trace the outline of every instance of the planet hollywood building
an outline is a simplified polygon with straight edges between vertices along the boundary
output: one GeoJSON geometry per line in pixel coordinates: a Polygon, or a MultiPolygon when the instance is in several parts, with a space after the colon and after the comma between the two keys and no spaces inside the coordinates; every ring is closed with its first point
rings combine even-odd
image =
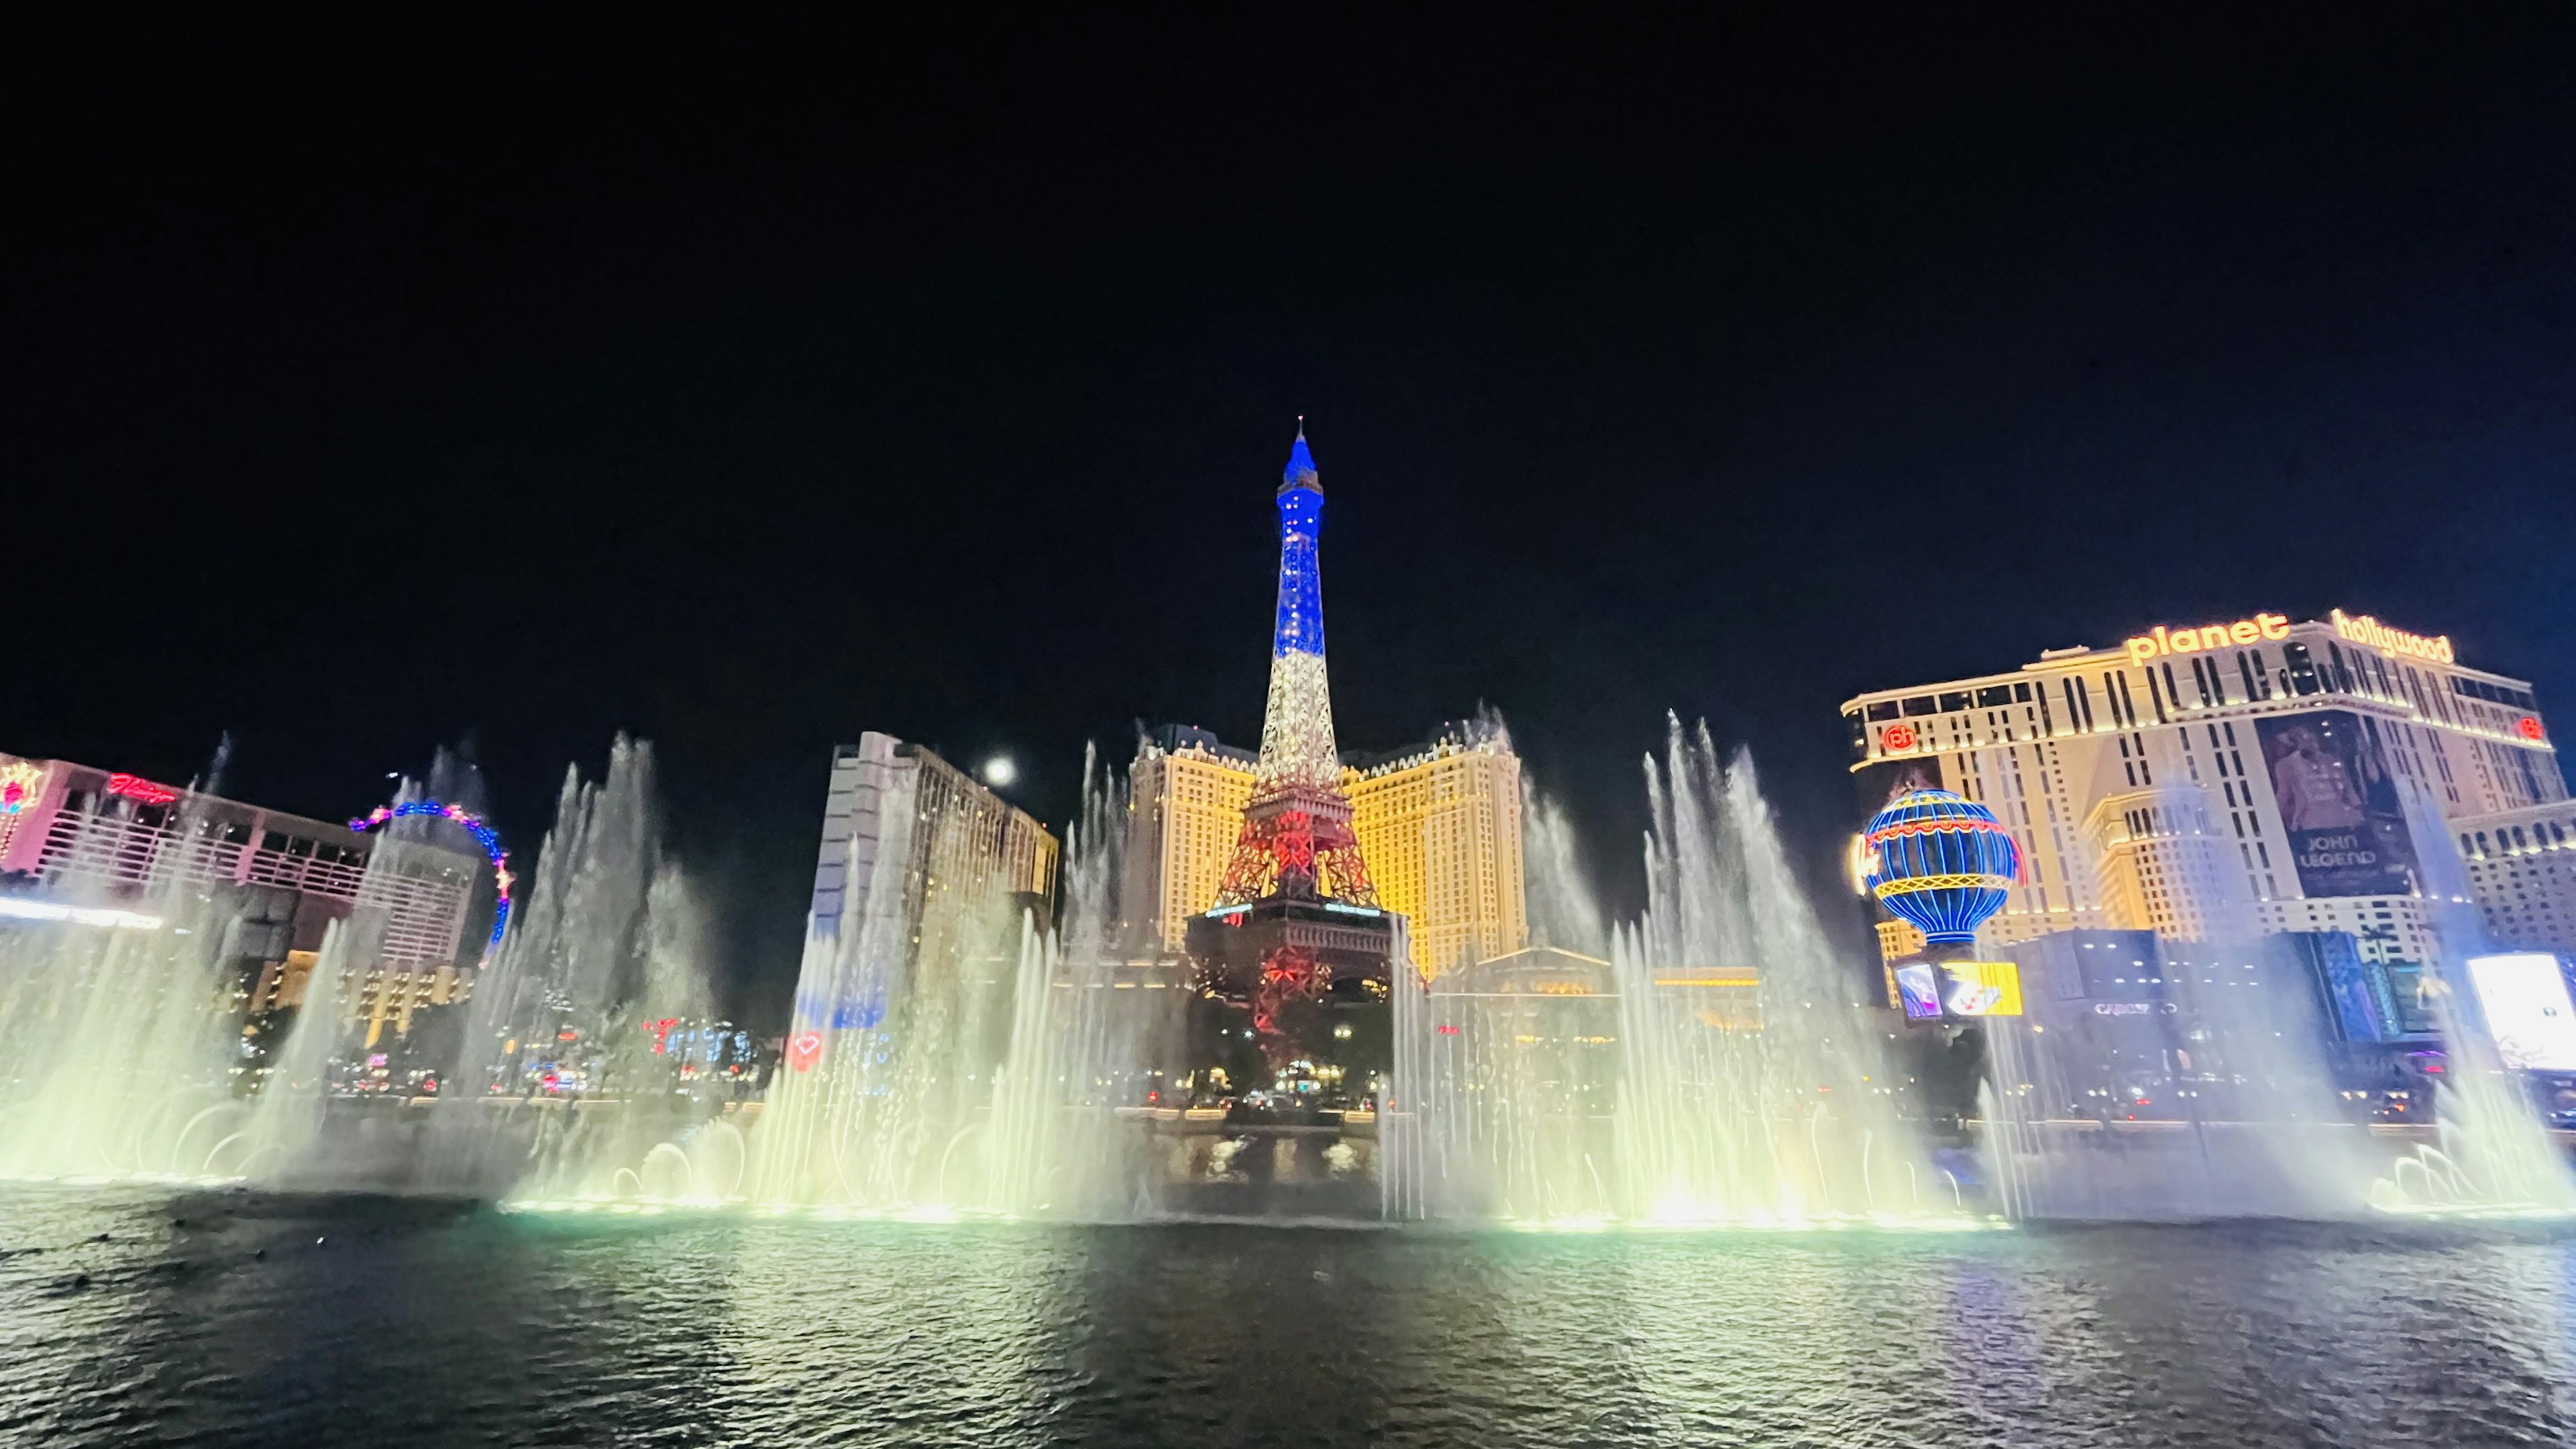
{"type": "MultiPolygon", "coordinates": [[[[2282,613],[2154,625],[2113,648],[2060,648],[2006,673],[1866,693],[1843,704],[1863,817],[1911,783],[1940,786],[1990,807],[2020,843],[2023,872],[1977,942],[1995,951],[2068,930],[2151,931],[2168,942],[2215,942],[2283,933],[2348,933],[2368,960],[2427,962],[2437,953],[2429,896],[2444,887],[2483,889],[2477,878],[2427,854],[2454,850],[2455,823],[2541,812],[2569,795],[2528,682],[2461,664],[2447,635],[2418,635],[2336,609],[2324,620],[2294,621],[2282,613]]],[[[1889,920],[1878,928],[1891,961],[1920,947],[1910,927],[1889,920]]]]}

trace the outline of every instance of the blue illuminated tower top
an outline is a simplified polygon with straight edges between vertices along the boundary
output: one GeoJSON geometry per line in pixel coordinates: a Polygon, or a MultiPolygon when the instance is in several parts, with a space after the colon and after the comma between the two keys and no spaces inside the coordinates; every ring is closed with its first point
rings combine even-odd
{"type": "Polygon", "coordinates": [[[1318,545],[1325,495],[1302,428],[1302,418],[1276,498],[1282,532],[1272,670],[1255,788],[1300,784],[1337,792],[1339,773],[1326,672],[1318,545]]]}
{"type": "Polygon", "coordinates": [[[1325,649],[1320,592],[1318,546],[1324,499],[1319,477],[1304,434],[1301,420],[1277,496],[1282,550],[1273,656],[1295,653],[1322,655],[1325,649]]]}

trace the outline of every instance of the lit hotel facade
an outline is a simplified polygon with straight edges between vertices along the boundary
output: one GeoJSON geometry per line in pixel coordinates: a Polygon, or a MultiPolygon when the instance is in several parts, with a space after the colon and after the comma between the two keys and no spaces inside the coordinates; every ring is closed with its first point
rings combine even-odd
{"type": "Polygon", "coordinates": [[[435,840],[363,835],[342,824],[297,816],[69,761],[0,756],[0,917],[82,922],[113,919],[123,928],[162,929],[153,895],[173,883],[199,892],[223,891],[233,908],[224,953],[239,978],[236,1004],[251,1013],[300,1004],[328,925],[367,911],[377,922],[342,1009],[367,1021],[370,1046],[386,1031],[408,1033],[416,1010],[461,1002],[471,990],[477,958],[464,934],[486,863],[481,855],[435,840]]]}
{"type": "Polygon", "coordinates": [[[928,748],[869,730],[857,744],[834,747],[809,915],[809,935],[829,937],[839,933],[844,917],[862,921],[873,914],[908,923],[908,959],[943,947],[924,937],[961,928],[961,918],[993,908],[1033,909],[1044,923],[1053,917],[1060,852],[1058,840],[1043,825],[928,748]]]}
{"type": "MultiPolygon", "coordinates": [[[[1427,977],[1517,951],[1527,944],[1519,762],[1500,728],[1470,721],[1445,727],[1428,743],[1345,765],[1340,781],[1352,804],[1352,824],[1381,906],[1406,916],[1413,962],[1427,977]]],[[[1130,771],[1130,824],[1123,898],[1143,949],[1178,954],[1189,918],[1213,905],[1241,831],[1258,758],[1194,727],[1166,726],[1143,737],[1130,771]]]]}
{"type": "MultiPolygon", "coordinates": [[[[2523,818],[2576,825],[2553,742],[2525,681],[2460,663],[2447,636],[2421,636],[2338,610],[2311,622],[2264,610],[2242,619],[2156,625],[2113,648],[2060,648],[2007,672],[1861,694],[1842,705],[1864,816],[1909,782],[1937,785],[1990,807],[2021,844],[2023,875],[1977,940],[1989,952],[2071,929],[2149,931],[2169,941],[2208,942],[2294,932],[2348,932],[2368,959],[2426,962],[2437,954],[2427,896],[2463,878],[2485,906],[2487,869],[2456,872],[2429,853],[2459,850],[2477,864],[2480,821],[2502,820],[2501,842],[2523,818]]],[[[1882,951],[1892,961],[1921,947],[1910,926],[1881,922],[1882,951]]]]}

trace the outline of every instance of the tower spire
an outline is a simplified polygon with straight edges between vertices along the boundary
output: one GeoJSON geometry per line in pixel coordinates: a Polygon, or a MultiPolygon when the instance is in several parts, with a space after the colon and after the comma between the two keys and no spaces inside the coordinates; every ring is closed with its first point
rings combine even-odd
{"type": "Polygon", "coordinates": [[[1281,490],[1282,494],[1301,485],[1313,489],[1320,498],[1321,490],[1319,475],[1312,459],[1303,428],[1303,416],[1299,415],[1297,432],[1286,467],[1283,471],[1281,490]]]}
{"type": "Polygon", "coordinates": [[[1318,550],[1325,495],[1304,434],[1302,416],[1277,495],[1281,548],[1271,671],[1254,788],[1236,858],[1229,869],[1220,899],[1245,902],[1272,893],[1322,895],[1373,904],[1374,894],[1349,823],[1351,808],[1341,786],[1327,672],[1318,550]]]}
{"type": "Polygon", "coordinates": [[[1324,502],[1319,476],[1303,435],[1302,417],[1276,501],[1280,522],[1281,550],[1272,664],[1255,789],[1288,780],[1338,789],[1339,765],[1332,726],[1321,599],[1318,549],[1324,502]]]}
{"type": "Polygon", "coordinates": [[[1318,552],[1324,497],[1301,418],[1276,498],[1282,540],[1271,671],[1259,759],[1233,857],[1218,890],[1216,906],[1191,919],[1186,939],[1199,983],[1209,994],[1247,1007],[1266,1056],[1280,1070],[1340,1058],[1323,1032],[1326,999],[1354,1002],[1383,998],[1391,985],[1398,918],[1379,909],[1360,848],[1335,746],[1325,657],[1318,552]]]}

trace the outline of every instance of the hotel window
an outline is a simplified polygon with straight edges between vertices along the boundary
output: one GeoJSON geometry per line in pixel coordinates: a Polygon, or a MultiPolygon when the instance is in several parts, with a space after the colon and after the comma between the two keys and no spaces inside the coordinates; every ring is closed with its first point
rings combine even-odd
{"type": "Polygon", "coordinates": [[[1930,715],[1938,712],[1938,707],[1933,696],[1925,695],[1905,698],[1901,705],[1903,714],[1907,716],[1917,716],[1930,715]]]}
{"type": "Polygon", "coordinates": [[[2286,643],[2283,650],[2287,672],[2293,692],[2300,696],[2315,694],[2321,689],[2318,672],[2308,648],[2303,643],[2286,643]]]}
{"type": "Polygon", "coordinates": [[[1938,709],[1945,713],[1965,710],[1971,707],[1971,694],[1965,691],[1943,692],[1938,698],[1938,709]]]}
{"type": "Polygon", "coordinates": [[[1873,722],[1897,718],[1899,713],[1899,704],[1892,700],[1872,701],[1866,708],[1866,718],[1873,722]]]}

